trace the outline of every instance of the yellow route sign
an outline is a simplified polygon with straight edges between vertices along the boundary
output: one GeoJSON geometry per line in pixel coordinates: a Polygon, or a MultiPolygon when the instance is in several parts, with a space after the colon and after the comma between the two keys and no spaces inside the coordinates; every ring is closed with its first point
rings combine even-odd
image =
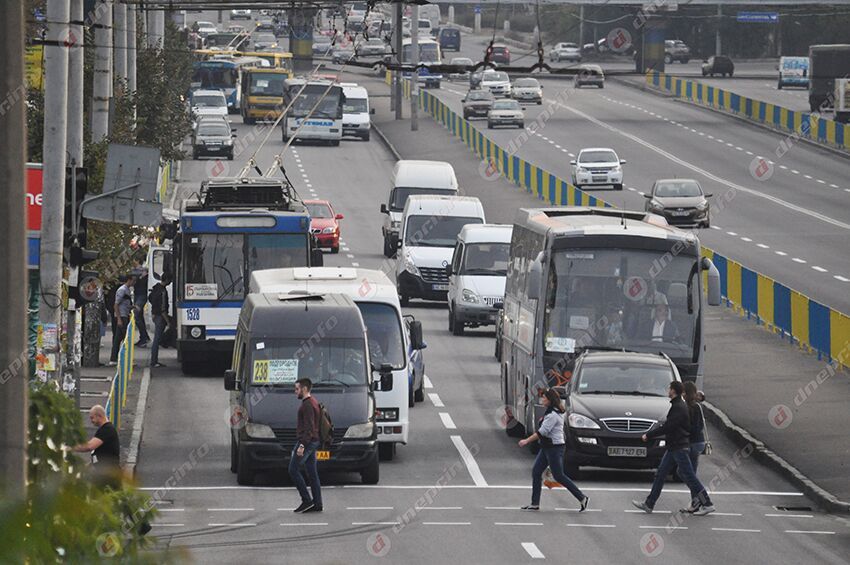
{"type": "Polygon", "coordinates": [[[27,47],[25,55],[25,73],[26,81],[29,87],[43,90],[43,44],[27,47]]]}

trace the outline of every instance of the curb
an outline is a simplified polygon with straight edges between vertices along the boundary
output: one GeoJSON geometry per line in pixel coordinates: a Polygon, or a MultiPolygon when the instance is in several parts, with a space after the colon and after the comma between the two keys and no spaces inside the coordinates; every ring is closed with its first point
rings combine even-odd
{"type": "Polygon", "coordinates": [[[150,368],[145,368],[143,372],[138,400],[137,401],[130,444],[127,458],[123,466],[124,473],[131,478],[135,478],[135,469],[138,462],[139,453],[142,436],[146,406],[150,381],[150,368]]]}
{"type": "Polygon", "coordinates": [[[823,508],[832,513],[850,514],[850,503],[842,501],[819,486],[806,476],[802,472],[769,448],[745,429],[735,424],[721,409],[706,401],[702,403],[706,410],[706,417],[713,424],[719,427],[726,437],[740,447],[747,445],[752,446],[755,459],[788,480],[823,508]]]}
{"type": "Polygon", "coordinates": [[[371,127],[377,134],[379,138],[384,145],[396,160],[397,161],[402,160],[401,155],[377,125],[373,123],[371,127]]]}
{"type": "MultiPolygon", "coordinates": [[[[624,86],[649,93],[697,108],[709,111],[716,114],[734,119],[744,124],[756,127],[763,130],[785,137],[791,137],[796,134],[783,130],[774,128],[768,125],[760,123],[732,113],[728,113],[718,109],[702,105],[683,98],[679,98],[672,94],[651,87],[647,85],[639,85],[630,81],[609,77],[609,80],[612,80],[624,86]]],[[[850,152],[842,150],[820,142],[802,137],[797,137],[795,142],[801,142],[806,144],[829,152],[835,155],[845,158],[850,158],[850,152]]]]}

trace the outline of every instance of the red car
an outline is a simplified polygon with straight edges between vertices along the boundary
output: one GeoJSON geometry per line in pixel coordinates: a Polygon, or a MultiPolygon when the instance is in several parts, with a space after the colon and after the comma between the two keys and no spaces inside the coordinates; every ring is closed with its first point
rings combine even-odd
{"type": "Polygon", "coordinates": [[[344,218],[342,214],[336,214],[328,200],[305,200],[304,202],[311,217],[311,231],[316,238],[320,248],[330,248],[332,253],[339,253],[340,229],[339,221],[344,218]]]}
{"type": "Polygon", "coordinates": [[[507,46],[501,45],[494,45],[492,48],[491,62],[496,63],[494,64],[509,65],[511,58],[510,52],[507,46]]]}

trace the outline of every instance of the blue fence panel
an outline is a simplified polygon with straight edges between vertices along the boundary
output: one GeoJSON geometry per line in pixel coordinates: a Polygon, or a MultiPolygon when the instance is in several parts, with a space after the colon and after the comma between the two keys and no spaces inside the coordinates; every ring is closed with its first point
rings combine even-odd
{"type": "Polygon", "coordinates": [[[727,262],[725,257],[716,253],[715,253],[712,260],[718,270],[720,275],[721,291],[721,296],[728,296],[727,271],[728,273],[727,262]]]}
{"type": "Polygon", "coordinates": [[[774,281],[774,324],[785,332],[791,335],[792,327],[791,302],[791,292],[789,288],[774,281]]]}
{"type": "Polygon", "coordinates": [[[830,320],[830,310],[826,307],[809,299],[809,344],[819,352],[831,357],[830,320]]]}
{"type": "Polygon", "coordinates": [[[742,297],[742,306],[747,313],[758,314],[758,274],[751,270],[743,267],[741,268],[742,275],[741,287],[742,297]]]}

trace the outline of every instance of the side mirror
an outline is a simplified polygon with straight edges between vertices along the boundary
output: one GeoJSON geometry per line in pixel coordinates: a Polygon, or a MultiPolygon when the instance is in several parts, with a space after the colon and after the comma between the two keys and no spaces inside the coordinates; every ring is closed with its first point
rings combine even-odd
{"type": "Polygon", "coordinates": [[[389,209],[388,211],[387,205],[382,203],[380,207],[380,212],[383,214],[389,214],[389,209]]]}
{"type": "Polygon", "coordinates": [[[445,267],[444,268],[447,276],[451,276],[452,274],[452,267],[450,262],[449,264],[445,265],[445,267]]]}
{"type": "Polygon", "coordinates": [[[576,165],[576,160],[571,160],[570,163],[570,165],[576,165]]]}
{"type": "Polygon", "coordinates": [[[644,198],[649,199],[653,198],[653,195],[650,193],[646,193],[642,196],[644,196],[644,198]]]}
{"type": "Polygon", "coordinates": [[[338,213],[335,215],[335,219],[337,220],[341,220],[345,218],[344,217],[343,214],[338,213]]]}
{"type": "Polygon", "coordinates": [[[313,248],[311,252],[311,266],[317,267],[318,266],[323,266],[323,258],[324,256],[322,250],[318,248],[313,248]]]}
{"type": "Polygon", "coordinates": [[[376,111],[375,112],[375,108],[370,108],[369,114],[371,115],[375,115],[376,111]]]}
{"type": "Polygon", "coordinates": [[[229,369],[224,372],[224,389],[230,391],[234,391],[238,390],[236,379],[236,373],[234,369],[229,369]]]}
{"type": "Polygon", "coordinates": [[[543,253],[542,251],[532,263],[527,279],[527,298],[534,300],[538,300],[540,296],[540,292],[542,283],[542,272],[543,268],[542,264],[543,260],[543,253]]]}
{"type": "Polygon", "coordinates": [[[383,362],[378,368],[372,367],[373,371],[377,370],[380,375],[379,381],[372,381],[372,391],[390,391],[393,387],[393,380],[392,365],[383,362]]]}
{"type": "Polygon", "coordinates": [[[709,198],[713,197],[713,193],[705,193],[704,196],[705,198],[709,198]]]}
{"type": "Polygon", "coordinates": [[[619,160],[620,164],[625,164],[628,162],[624,159],[619,160]]]}
{"type": "Polygon", "coordinates": [[[461,99],[461,102],[464,103],[467,101],[467,98],[465,97],[461,99]]]}
{"type": "Polygon", "coordinates": [[[708,285],[708,294],[707,301],[709,305],[716,306],[721,304],[721,298],[720,275],[718,270],[711,260],[706,257],[703,257],[701,263],[701,270],[708,271],[707,275],[708,285]]]}
{"type": "Polygon", "coordinates": [[[504,303],[502,302],[495,302],[493,306],[495,309],[499,310],[503,310],[504,308],[504,303]]]}
{"type": "Polygon", "coordinates": [[[409,323],[410,340],[412,349],[416,350],[420,350],[425,348],[422,325],[420,321],[414,320],[409,323]]]}
{"type": "Polygon", "coordinates": [[[238,136],[234,133],[232,133],[231,136],[232,139],[234,139],[238,136]]]}

